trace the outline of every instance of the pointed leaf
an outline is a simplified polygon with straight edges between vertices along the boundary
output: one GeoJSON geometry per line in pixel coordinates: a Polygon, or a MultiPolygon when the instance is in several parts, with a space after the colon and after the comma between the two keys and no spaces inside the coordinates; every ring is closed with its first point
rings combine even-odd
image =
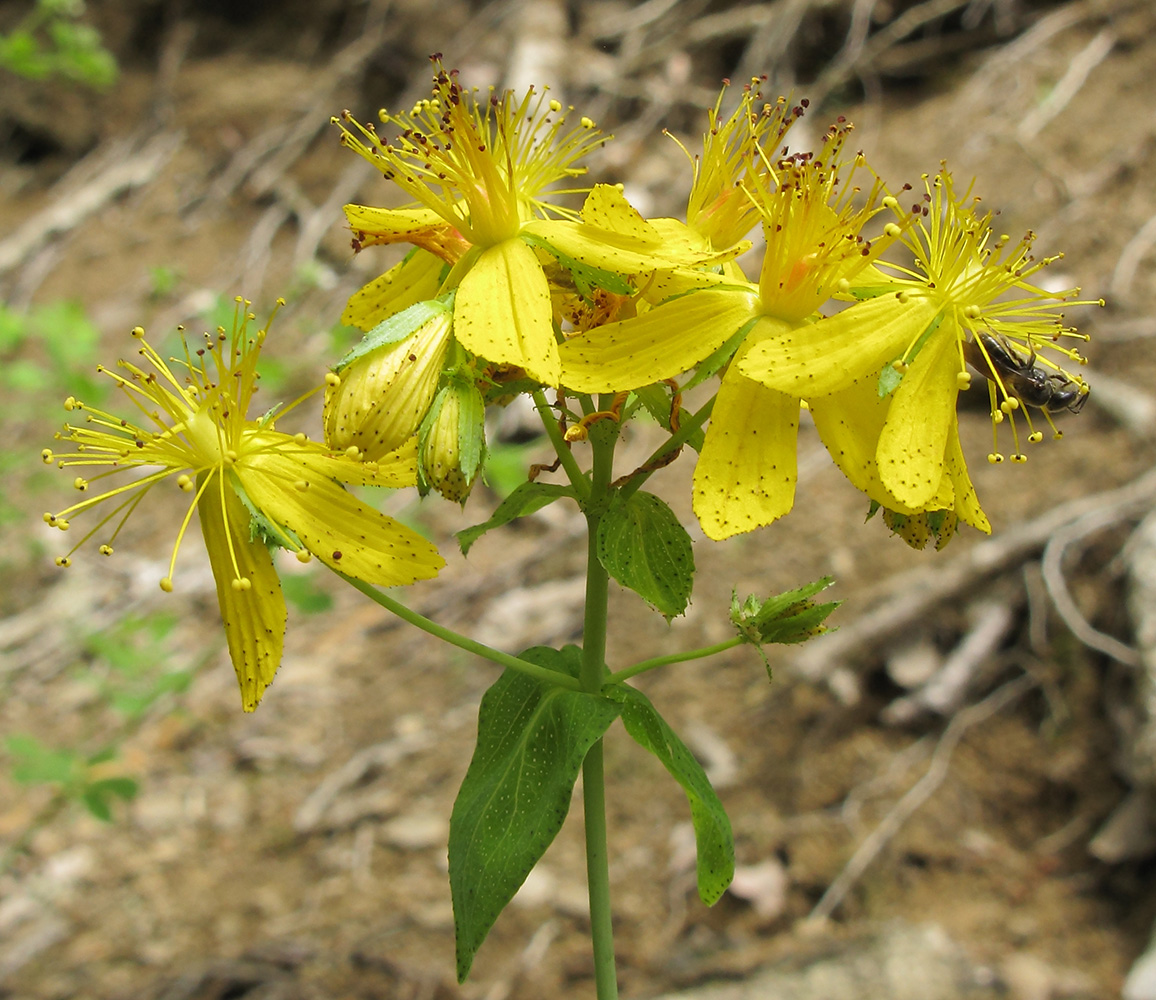
{"type": "Polygon", "coordinates": [[[636,689],[623,685],[608,689],[608,695],[621,700],[623,725],[634,740],[657,757],[675,780],[684,788],[690,805],[696,838],[698,892],[704,903],[713,906],[733,880],[735,856],[733,835],[729,819],[703,768],[658,712],[646,696],[636,689]]]}
{"type": "Polygon", "coordinates": [[[490,519],[485,522],[457,532],[457,536],[463,555],[466,555],[474,543],[489,530],[536,511],[562,497],[574,497],[573,490],[569,487],[560,485],[534,482],[525,482],[520,485],[501,502],[490,519]]]}
{"type": "MultiPolygon", "coordinates": [[[[605,697],[552,686],[507,669],[481,699],[476,750],[452,810],[449,839],[449,871],[455,923],[459,982],[466,979],[476,953],[496,919],[553,840],[567,815],[575,781],[586,753],[619,714],[619,705],[605,697]]],[[[577,677],[581,652],[571,645],[560,651],[538,646],[520,654],[524,659],[577,677]]]]}
{"type": "Polygon", "coordinates": [[[694,561],[690,537],[671,509],[656,496],[639,491],[624,501],[616,500],[602,517],[598,528],[597,543],[599,560],[614,579],[624,586],[635,591],[668,619],[683,613],[689,601],[693,583],[694,561]]]}

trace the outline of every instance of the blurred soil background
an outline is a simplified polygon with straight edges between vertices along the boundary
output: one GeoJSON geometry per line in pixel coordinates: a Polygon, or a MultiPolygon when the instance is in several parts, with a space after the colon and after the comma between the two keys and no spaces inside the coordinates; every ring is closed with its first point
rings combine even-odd
{"type": "MultiPolygon", "coordinates": [[[[1152,712],[1156,655],[1152,457],[1156,412],[1156,7],[1147,0],[713,0],[528,2],[127,0],[90,4],[86,15],[120,65],[117,83],[101,93],[67,82],[0,77],[0,574],[0,996],[27,998],[367,998],[509,1000],[592,997],[578,798],[564,831],[481,949],[470,982],[456,986],[445,848],[449,810],[472,749],[477,703],[496,671],[407,628],[321,572],[286,566],[291,621],[282,669],[255,715],[242,715],[200,539],[182,547],[172,596],[159,591],[182,506],[152,497],[107,560],[86,547],[66,573],[51,564],[61,540],[39,517],[70,502],[70,477],[39,462],[69,393],[101,399],[94,363],[126,356],[135,324],[172,350],[178,323],[195,332],[227,321],[238,293],[263,317],[278,294],[289,298],[267,341],[264,390],[270,403],[305,392],[358,336],[337,322],[346,297],[397,259],[382,247],[352,255],[342,203],[397,203],[383,179],[339,144],[331,114],[406,108],[426,91],[433,51],[476,86],[546,84],[617,137],[592,163],[591,180],[619,181],[646,215],[681,215],[690,168],[664,126],[695,150],[722,79],[769,75],[763,92],[812,99],[791,148],[810,149],[834,115],[850,117],[869,162],[896,187],[948,162],[1016,236],[1034,228],[1038,254],[1066,253],[1045,279],[1110,304],[1068,316],[1089,334],[1091,403],[1021,465],[990,466],[986,392],[972,392],[960,416],[965,449],[995,536],[964,532],[943,552],[913,552],[873,519],[804,425],[797,510],[780,524],[718,546],[704,541],[689,510],[690,458],[673,465],[660,489],[695,534],[698,580],[691,611],[669,627],[624,590],[612,600],[611,665],[725,639],[731,590],[767,594],[833,573],[841,632],[806,649],[773,652],[774,682],[748,649],[647,674],[641,685],[706,765],[734,822],[740,869],[734,890],[710,911],[696,899],[688,807],[678,787],[616,727],[607,739],[614,902],[622,994],[842,998],[1008,996],[1023,1000],[1118,996],[1136,960],[1128,996],[1156,996],[1143,959],[1155,917],[1152,712]],[[140,789],[104,823],[77,801],[94,782],[128,776],[140,789]]],[[[583,522],[560,504],[485,538],[462,560],[450,533],[484,519],[527,462],[546,456],[525,415],[500,413],[490,431],[495,460],[465,510],[383,494],[380,504],[443,542],[450,567],[406,596],[419,611],[507,649],[579,639],[583,522]]],[[[12,30],[33,4],[0,3],[0,33],[12,30]]],[[[626,448],[646,453],[644,429],[626,448]]]]}

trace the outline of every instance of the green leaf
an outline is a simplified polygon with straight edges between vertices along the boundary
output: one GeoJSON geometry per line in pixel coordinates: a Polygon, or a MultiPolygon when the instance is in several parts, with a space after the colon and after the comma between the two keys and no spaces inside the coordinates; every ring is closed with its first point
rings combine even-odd
{"type": "Polygon", "coordinates": [[[20,784],[50,784],[69,785],[80,771],[81,765],[80,756],[70,750],[56,750],[29,736],[12,736],[6,742],[8,751],[14,759],[11,771],[13,780],[20,784]]]}
{"type": "Polygon", "coordinates": [[[733,834],[728,817],[703,768],[658,712],[648,698],[638,690],[626,685],[618,685],[607,689],[608,696],[621,700],[623,724],[630,736],[641,746],[655,755],[684,790],[690,805],[697,846],[697,881],[700,898],[709,906],[717,902],[733,879],[735,858],[733,834]]]}
{"type": "Polygon", "coordinates": [[[139,782],[127,777],[113,777],[93,782],[88,788],[99,790],[102,794],[114,796],[128,802],[137,795],[139,790],[139,782]]]}
{"type": "Polygon", "coordinates": [[[623,502],[618,495],[601,519],[598,527],[597,548],[599,560],[614,579],[637,593],[669,619],[684,612],[689,600],[693,583],[694,563],[691,539],[671,509],[659,497],[638,491],[623,502]]]}
{"type": "Polygon", "coordinates": [[[574,497],[571,487],[556,484],[525,482],[516,489],[500,503],[489,520],[456,533],[462,553],[466,555],[471,547],[480,537],[493,528],[498,527],[518,518],[534,512],[563,497],[574,497]]]}
{"type": "Polygon", "coordinates": [[[94,782],[85,788],[81,796],[81,800],[92,814],[103,821],[112,822],[112,815],[110,803],[111,798],[116,797],[128,801],[137,795],[138,783],[128,778],[111,778],[94,782]]]}
{"type": "MultiPolygon", "coordinates": [[[[585,755],[618,715],[621,707],[609,698],[548,685],[508,669],[484,695],[479,709],[477,746],[451,813],[449,840],[449,872],[455,923],[459,983],[466,979],[476,953],[497,918],[553,840],[567,815],[575,782],[585,755]]],[[[570,645],[561,651],[539,646],[520,654],[525,660],[577,677],[581,652],[570,645]]]]}
{"type": "Polygon", "coordinates": [[[90,787],[85,789],[81,797],[84,804],[93,815],[104,822],[111,822],[112,818],[111,809],[106,795],[96,787],[90,787]]]}

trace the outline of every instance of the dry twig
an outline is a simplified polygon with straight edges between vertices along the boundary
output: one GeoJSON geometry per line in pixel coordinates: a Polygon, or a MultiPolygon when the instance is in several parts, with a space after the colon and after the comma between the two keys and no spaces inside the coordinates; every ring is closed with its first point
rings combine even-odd
{"type": "Polygon", "coordinates": [[[1062,563],[1066,550],[1075,543],[1122,520],[1135,515],[1136,505],[1124,503],[1106,506],[1088,513],[1053,533],[1045,548],[1042,563],[1043,580],[1058,614],[1075,636],[1085,645],[1102,653],[1129,667],[1137,667],[1140,663],[1139,655],[1135,649],[1094,628],[1081,613],[1070,594],[1063,572],[1062,563]]]}
{"type": "Polygon", "coordinates": [[[808,921],[821,921],[831,916],[855,884],[891,839],[895,836],[905,823],[936,791],[948,775],[952,755],[967,730],[995,714],[1037,685],[1037,681],[1029,675],[1022,675],[997,689],[982,701],[963,710],[953,718],[937,745],[927,771],[892,808],[880,823],[856,850],[847,864],[828,888],[808,917],[808,921]]]}

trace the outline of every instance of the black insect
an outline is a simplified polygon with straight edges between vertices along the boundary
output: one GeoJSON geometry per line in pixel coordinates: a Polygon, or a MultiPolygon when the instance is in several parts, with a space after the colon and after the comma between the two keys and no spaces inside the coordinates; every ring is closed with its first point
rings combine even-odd
{"type": "Polygon", "coordinates": [[[1063,409],[1078,414],[1087,401],[1089,390],[1062,373],[1049,373],[1035,365],[1036,355],[1034,349],[1026,359],[1003,339],[980,333],[977,340],[966,340],[963,345],[964,356],[967,362],[988,379],[999,384],[1023,403],[1053,413],[1063,409]]]}

